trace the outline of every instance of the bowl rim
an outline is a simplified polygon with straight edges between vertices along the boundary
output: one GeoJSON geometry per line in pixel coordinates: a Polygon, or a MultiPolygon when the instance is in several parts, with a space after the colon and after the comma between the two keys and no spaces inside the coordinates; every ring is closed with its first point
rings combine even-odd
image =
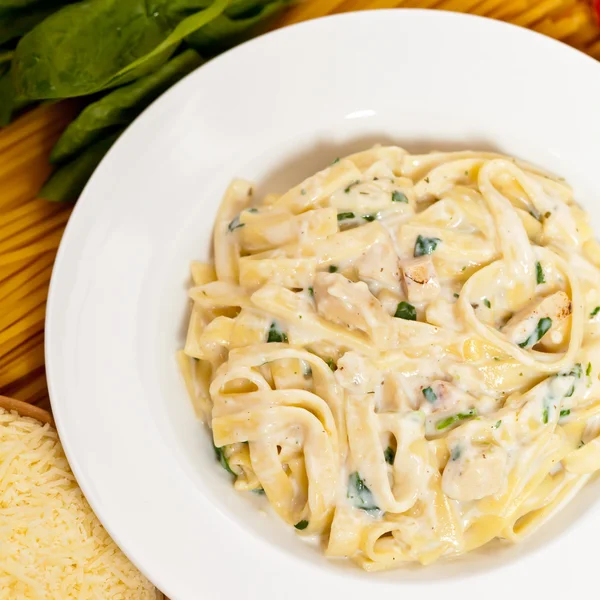
{"type": "MultiPolygon", "coordinates": [[[[277,43],[293,31],[302,32],[306,37],[323,22],[336,23],[342,29],[347,23],[401,17],[416,20],[450,20],[469,28],[471,23],[478,27],[484,27],[520,37],[525,41],[534,39],[550,48],[561,46],[564,52],[568,52],[575,61],[592,64],[600,75],[600,65],[593,58],[560,41],[555,40],[537,32],[507,23],[475,15],[441,10],[398,8],[359,11],[330,15],[280,28],[242,44],[213,59],[174,85],[139,116],[109,151],[88,183],[77,204],[66,227],[55,261],[47,301],[45,353],[48,384],[54,417],[59,435],[73,472],[91,506],[111,536],[144,574],[174,600],[180,597],[173,587],[173,575],[149,571],[147,557],[142,557],[133,550],[124,531],[113,528],[110,515],[106,514],[100,498],[100,493],[73,443],[64,411],[63,396],[69,393],[57,373],[57,363],[62,360],[62,337],[60,329],[61,297],[65,284],[63,280],[73,278],[68,273],[68,255],[76,249],[81,239],[81,229],[90,225],[93,212],[94,190],[108,174],[108,168],[126,140],[130,138],[143,128],[150,125],[149,116],[156,107],[177,96],[189,80],[201,79],[208,70],[214,71],[220,69],[223,64],[246,52],[247,48],[262,45],[266,47],[277,43]]],[[[466,580],[464,584],[483,591],[492,582],[466,580]]],[[[441,589],[431,583],[431,597],[441,589]]],[[[418,590],[410,583],[402,591],[418,590]]],[[[339,585],[344,580],[340,577],[330,577],[339,585]]],[[[335,590],[330,582],[321,589],[335,590]]],[[[321,580],[331,574],[325,567],[321,580]]],[[[463,583],[455,582],[452,586],[459,585],[463,589],[463,583]]],[[[425,593],[425,588],[419,587],[420,593],[425,593]]],[[[350,578],[354,586],[357,580],[350,578]]]]}

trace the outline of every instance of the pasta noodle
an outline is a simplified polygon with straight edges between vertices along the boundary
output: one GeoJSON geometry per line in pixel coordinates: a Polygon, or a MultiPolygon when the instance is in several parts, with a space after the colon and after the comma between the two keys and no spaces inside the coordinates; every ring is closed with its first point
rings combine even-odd
{"type": "Polygon", "coordinates": [[[228,188],[217,216],[214,238],[215,265],[192,263],[192,311],[185,348],[177,357],[198,417],[210,427],[221,464],[234,475],[237,490],[263,492],[278,516],[305,535],[322,536],[329,557],[350,557],[369,572],[416,562],[424,565],[473,550],[499,537],[516,543],[535,531],[565,505],[600,467],[600,341],[600,269],[586,257],[585,246],[593,239],[586,213],[575,203],[571,189],[561,180],[523,161],[491,153],[464,152],[411,155],[399,147],[377,147],[337,161],[280,196],[261,203],[249,182],[237,180],[228,188]]]}

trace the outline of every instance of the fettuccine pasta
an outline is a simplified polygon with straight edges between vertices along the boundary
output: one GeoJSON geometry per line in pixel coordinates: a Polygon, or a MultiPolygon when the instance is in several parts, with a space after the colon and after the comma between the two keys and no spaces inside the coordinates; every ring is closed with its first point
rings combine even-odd
{"type": "Polygon", "coordinates": [[[527,163],[497,154],[467,151],[413,155],[398,147],[377,147],[337,161],[283,194],[256,199],[250,182],[235,180],[225,194],[214,226],[214,263],[192,262],[192,308],[186,344],[178,359],[198,417],[210,426],[220,462],[235,478],[235,489],[264,493],[277,515],[304,535],[322,536],[329,557],[350,557],[369,572],[460,555],[498,538],[518,542],[538,528],[571,499],[600,467],[600,251],[584,211],[574,202],[571,188],[561,180],[527,163]]]}

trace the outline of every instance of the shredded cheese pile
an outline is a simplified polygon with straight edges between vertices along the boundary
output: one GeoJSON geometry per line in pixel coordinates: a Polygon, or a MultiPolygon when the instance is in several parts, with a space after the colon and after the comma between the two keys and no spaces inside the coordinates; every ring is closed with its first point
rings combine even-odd
{"type": "Polygon", "coordinates": [[[128,560],[111,539],[90,508],[72,474],[55,430],[49,426],[0,408],[0,600],[26,600],[70,599],[153,600],[162,597],[156,590],[128,560]]]}

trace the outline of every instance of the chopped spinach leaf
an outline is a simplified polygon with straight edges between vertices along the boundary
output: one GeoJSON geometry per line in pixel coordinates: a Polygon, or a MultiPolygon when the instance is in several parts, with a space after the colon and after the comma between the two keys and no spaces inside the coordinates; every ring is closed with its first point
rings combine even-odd
{"type": "Polygon", "coordinates": [[[360,180],[355,180],[348,184],[348,185],[344,190],[345,193],[349,193],[352,188],[360,183],[360,180]]]}
{"type": "Polygon", "coordinates": [[[437,400],[437,396],[430,386],[422,390],[422,392],[424,396],[428,402],[433,403],[437,400]]]}
{"type": "Polygon", "coordinates": [[[571,410],[569,409],[562,409],[560,412],[560,417],[565,417],[570,415],[571,410]]]}
{"type": "Polygon", "coordinates": [[[542,267],[540,262],[536,262],[536,278],[537,284],[542,284],[546,282],[545,275],[542,267]]]}
{"type": "Polygon", "coordinates": [[[338,267],[335,265],[330,265],[328,269],[329,273],[334,273],[338,271],[338,267]]]}
{"type": "Polygon", "coordinates": [[[592,370],[592,366],[591,362],[588,362],[586,370],[586,376],[591,376],[592,370]]]}
{"type": "Polygon", "coordinates": [[[365,214],[367,215],[363,215],[362,217],[365,221],[370,222],[374,221],[377,217],[377,214],[365,214]]]}
{"type": "Polygon", "coordinates": [[[327,358],[329,359],[325,359],[326,364],[328,365],[330,369],[334,372],[337,370],[337,365],[333,359],[331,358],[327,358]]]}
{"type": "Polygon", "coordinates": [[[457,445],[452,448],[450,457],[451,461],[455,461],[459,459],[462,453],[462,449],[460,445],[457,445]]]}
{"type": "Polygon", "coordinates": [[[528,348],[532,347],[539,342],[544,335],[548,332],[552,325],[552,319],[548,317],[544,317],[539,320],[534,331],[527,339],[517,345],[522,348],[528,348]]]}
{"type": "Polygon", "coordinates": [[[352,212],[341,212],[343,213],[338,213],[337,218],[338,221],[341,221],[349,219],[354,219],[356,215],[352,212]]]}
{"type": "Polygon", "coordinates": [[[443,430],[459,421],[469,419],[477,414],[475,409],[471,409],[464,413],[459,413],[455,415],[449,417],[437,423],[436,428],[438,430],[443,430]]]}
{"type": "Polygon", "coordinates": [[[309,287],[308,289],[307,287],[309,295],[312,297],[314,297],[314,289],[313,287],[309,287]]]}
{"type": "Polygon", "coordinates": [[[244,224],[240,222],[240,215],[238,215],[229,223],[228,228],[229,232],[233,232],[235,230],[244,226],[244,224]]]}
{"type": "Polygon", "coordinates": [[[258,213],[258,209],[253,207],[248,209],[247,208],[247,212],[252,213],[258,213]]]}
{"type": "Polygon", "coordinates": [[[338,156],[337,158],[336,158],[332,161],[331,165],[335,165],[335,164],[339,163],[340,159],[338,156]]]}
{"type": "Polygon", "coordinates": [[[425,255],[429,255],[433,253],[436,249],[438,245],[442,240],[438,238],[429,238],[418,235],[417,239],[415,243],[414,252],[414,257],[419,257],[425,255]]]}
{"type": "Polygon", "coordinates": [[[491,427],[494,429],[498,429],[500,426],[502,422],[503,421],[499,420],[491,427]]]}
{"type": "Polygon", "coordinates": [[[310,523],[306,520],[302,520],[297,523],[293,526],[298,530],[303,530],[307,528],[309,524],[310,523]]]}
{"type": "Polygon", "coordinates": [[[549,408],[546,404],[546,406],[544,406],[542,416],[542,422],[545,424],[547,424],[549,420],[549,408]]]}
{"type": "Polygon", "coordinates": [[[288,343],[288,337],[286,333],[281,331],[278,327],[277,322],[272,322],[268,332],[267,343],[274,343],[272,342],[279,343],[288,343]]]}
{"type": "Polygon", "coordinates": [[[392,201],[394,202],[407,203],[409,202],[407,197],[403,192],[396,190],[395,189],[392,193],[392,201]]]}
{"type": "Polygon", "coordinates": [[[376,504],[372,493],[360,476],[358,472],[354,472],[349,476],[347,497],[351,500],[355,507],[359,508],[368,512],[371,511],[377,511],[380,509],[376,504]]]}
{"type": "Polygon", "coordinates": [[[261,487],[250,490],[257,495],[265,495],[265,492],[263,488],[261,487]]]}
{"type": "Polygon", "coordinates": [[[388,446],[384,453],[385,460],[388,464],[392,465],[394,461],[396,452],[392,447],[388,446]]]}
{"type": "Polygon", "coordinates": [[[220,463],[222,467],[232,475],[236,476],[236,474],[231,468],[227,459],[224,452],[226,446],[220,447],[214,446],[216,456],[220,463]]]}
{"type": "Polygon", "coordinates": [[[416,321],[417,319],[416,308],[411,304],[402,300],[397,306],[396,313],[395,311],[394,317],[399,318],[406,320],[416,321]]]}
{"type": "Polygon", "coordinates": [[[491,303],[488,298],[484,298],[483,301],[484,305],[488,308],[491,309],[491,303]]]}
{"type": "Polygon", "coordinates": [[[590,318],[592,318],[596,316],[600,311],[600,306],[596,306],[590,314],[590,318]]]}

